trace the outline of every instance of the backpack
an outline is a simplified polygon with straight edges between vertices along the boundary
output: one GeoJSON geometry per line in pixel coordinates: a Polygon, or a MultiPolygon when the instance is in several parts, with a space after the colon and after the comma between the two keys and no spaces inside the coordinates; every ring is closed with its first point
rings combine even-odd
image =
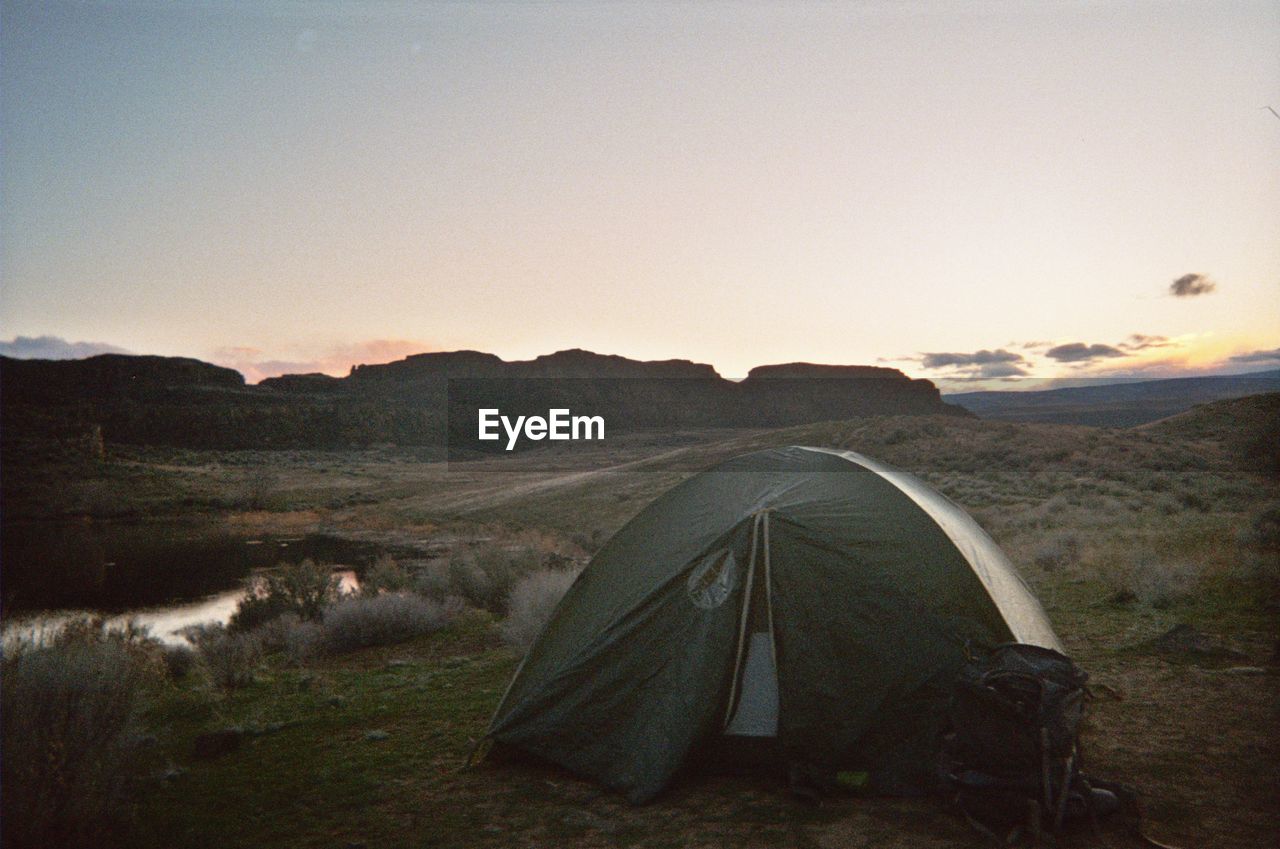
{"type": "Polygon", "coordinates": [[[1086,673],[1064,654],[1041,647],[1017,643],[1003,645],[972,658],[955,681],[940,752],[940,780],[949,800],[975,828],[1005,846],[1028,834],[1034,842],[1045,832],[1059,833],[1066,824],[1087,820],[1096,824],[1096,817],[1119,807],[1120,786],[1087,778],[1082,772],[1078,736],[1089,696],[1086,673]]]}

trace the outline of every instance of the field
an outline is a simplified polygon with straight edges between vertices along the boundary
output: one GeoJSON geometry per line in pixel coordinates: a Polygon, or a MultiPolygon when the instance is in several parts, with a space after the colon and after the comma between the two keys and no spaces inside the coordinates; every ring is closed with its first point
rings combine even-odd
{"type": "MultiPolygon", "coordinates": [[[[111,448],[105,461],[56,457],[34,464],[20,482],[6,482],[5,504],[28,516],[146,517],[200,513],[247,533],[318,531],[418,547],[427,561],[468,545],[517,545],[582,559],[656,495],[713,461],[767,445],[804,444],[851,448],[915,473],[966,508],[1008,552],[1041,600],[1069,653],[1090,673],[1095,696],[1083,742],[1088,772],[1134,784],[1145,794],[1148,832],[1176,847],[1271,847],[1280,828],[1280,744],[1277,740],[1277,563],[1264,512],[1280,498],[1267,441],[1280,412],[1272,396],[1209,405],[1163,423],[1123,430],[934,417],[873,418],[770,431],[703,432],[627,437],[596,453],[447,465],[429,453],[389,447],[361,452],[198,452],[111,448]],[[1187,640],[1156,642],[1180,623],[1196,629],[1187,640]]],[[[793,799],[775,775],[691,772],[654,803],[638,808],[552,767],[527,762],[466,764],[519,657],[501,641],[495,614],[471,609],[435,635],[295,665],[268,653],[248,686],[224,692],[195,675],[149,686],[141,718],[148,743],[130,843],[145,846],[336,846],[974,846],[983,840],[936,801],[840,797],[815,807],[793,799]],[[214,757],[195,757],[197,736],[231,726],[240,729],[238,749],[214,757]]],[[[1105,835],[1114,847],[1139,844],[1113,827],[1105,835]]],[[[1095,846],[1087,831],[1062,845],[1095,846]]]]}

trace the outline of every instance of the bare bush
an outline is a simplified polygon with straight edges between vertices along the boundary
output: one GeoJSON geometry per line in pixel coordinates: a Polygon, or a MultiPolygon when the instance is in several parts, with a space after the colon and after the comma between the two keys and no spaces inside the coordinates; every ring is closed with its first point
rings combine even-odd
{"type": "Polygon", "coordinates": [[[137,771],[136,748],[129,743],[136,724],[140,692],[147,678],[157,670],[153,645],[139,632],[107,629],[100,620],[86,620],[64,629],[49,642],[12,640],[5,644],[0,683],[0,747],[0,791],[3,795],[4,847],[97,846],[119,843],[127,825],[129,792],[137,771]]]}
{"type": "Polygon", "coordinates": [[[525,576],[514,586],[509,601],[509,614],[501,626],[501,633],[506,643],[526,651],[541,631],[556,607],[577,577],[579,570],[541,570],[525,576]]]}
{"type": "Polygon", "coordinates": [[[451,618],[443,603],[416,595],[385,594],[377,596],[345,598],[328,608],[322,620],[324,649],[331,653],[341,653],[371,646],[394,644],[437,631],[445,626],[451,618]]]}

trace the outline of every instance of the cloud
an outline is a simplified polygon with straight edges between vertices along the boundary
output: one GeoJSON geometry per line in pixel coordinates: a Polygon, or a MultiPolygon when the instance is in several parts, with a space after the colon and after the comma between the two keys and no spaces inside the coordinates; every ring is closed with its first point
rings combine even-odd
{"type": "Polygon", "coordinates": [[[935,353],[923,353],[921,361],[924,367],[931,369],[949,367],[964,367],[1002,363],[1020,363],[1025,361],[1022,355],[1004,349],[992,350],[983,349],[972,353],[939,352],[935,353]]]}
{"type": "Polygon", "coordinates": [[[1019,364],[1004,362],[995,362],[981,365],[972,370],[969,376],[985,378],[1001,378],[1026,376],[1030,373],[1019,364]]]}
{"type": "Polygon", "coordinates": [[[1280,363],[1280,348],[1269,350],[1262,350],[1249,352],[1232,356],[1228,360],[1232,362],[1251,363],[1280,363]]]}
{"type": "Polygon", "coordinates": [[[345,376],[356,364],[380,364],[402,359],[412,354],[438,350],[438,346],[418,341],[397,339],[376,339],[355,343],[336,345],[317,350],[296,350],[284,352],[269,352],[252,346],[230,346],[217,349],[213,354],[212,361],[217,364],[233,368],[243,373],[249,383],[256,383],[266,378],[289,374],[322,373],[334,376],[345,376]]]}
{"type": "Polygon", "coordinates": [[[973,352],[932,352],[922,354],[919,360],[925,369],[954,369],[957,376],[972,377],[992,378],[1022,376],[1028,373],[1023,367],[1028,364],[1025,358],[1020,354],[1003,349],[991,350],[984,349],[973,352]]]}
{"type": "Polygon", "coordinates": [[[99,342],[70,342],[60,337],[49,335],[43,335],[38,337],[18,336],[9,341],[0,340],[0,355],[23,359],[49,359],[54,360],[79,359],[105,353],[126,354],[131,352],[117,346],[99,342]]]}
{"type": "Polygon", "coordinates": [[[1119,348],[1128,351],[1133,351],[1170,346],[1176,344],[1166,336],[1137,334],[1130,334],[1126,341],[1120,343],[1119,348]]]}
{"type": "Polygon", "coordinates": [[[1203,274],[1195,273],[1189,273],[1183,275],[1175,280],[1170,285],[1170,293],[1175,297],[1191,297],[1211,293],[1216,287],[1216,283],[1203,274]]]}
{"type": "Polygon", "coordinates": [[[1125,352],[1116,347],[1102,344],[1087,344],[1078,342],[1058,345],[1045,352],[1045,356],[1058,362],[1071,363],[1086,362],[1099,359],[1128,356],[1125,352]]]}

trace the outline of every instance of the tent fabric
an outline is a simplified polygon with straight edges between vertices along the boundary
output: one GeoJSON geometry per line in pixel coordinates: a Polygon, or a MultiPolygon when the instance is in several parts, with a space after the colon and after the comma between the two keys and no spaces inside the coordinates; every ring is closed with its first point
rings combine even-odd
{"type": "Polygon", "coordinates": [[[642,803],[663,790],[697,745],[725,732],[736,708],[758,709],[761,651],[750,651],[763,627],[776,679],[776,737],[784,758],[823,766],[873,769],[884,789],[908,791],[918,782],[941,715],[947,686],[964,661],[965,642],[993,644],[1015,640],[1061,649],[1039,604],[993,541],[958,507],[913,477],[852,452],[794,446],[745,454],[690,478],[649,505],[604,546],[566,594],[517,671],[493,718],[488,736],[568,767],[642,803]]]}

